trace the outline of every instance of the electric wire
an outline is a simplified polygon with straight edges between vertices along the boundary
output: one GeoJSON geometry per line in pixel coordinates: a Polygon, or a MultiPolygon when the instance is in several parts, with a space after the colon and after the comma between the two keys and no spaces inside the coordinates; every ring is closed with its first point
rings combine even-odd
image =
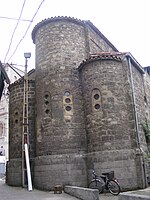
{"type": "MultiPolygon", "coordinates": [[[[1,16],[0,16],[0,19],[4,19],[13,20],[20,20],[16,18],[7,17],[1,16]]],[[[31,22],[31,20],[24,19],[20,19],[21,20],[19,21],[31,22]]]]}
{"type": "Polygon", "coordinates": [[[32,23],[40,8],[45,0],[42,0],[37,9],[31,20],[31,21],[28,27],[27,28],[27,29],[24,34],[23,36],[17,45],[13,53],[10,58],[9,58],[7,62],[9,62],[12,57],[13,57],[17,50],[21,42],[22,42],[26,35],[32,23]]]}
{"type": "Polygon", "coordinates": [[[13,40],[13,38],[15,34],[15,32],[19,24],[23,11],[26,1],[27,0],[24,0],[21,10],[19,18],[13,32],[11,38],[9,46],[7,52],[5,56],[4,62],[5,64],[5,61],[10,50],[11,45],[13,40]]]}

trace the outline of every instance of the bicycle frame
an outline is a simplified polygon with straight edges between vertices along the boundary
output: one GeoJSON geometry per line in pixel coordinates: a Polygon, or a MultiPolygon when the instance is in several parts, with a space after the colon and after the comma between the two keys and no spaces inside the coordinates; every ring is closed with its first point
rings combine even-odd
{"type": "Polygon", "coordinates": [[[94,170],[93,170],[92,174],[93,178],[90,182],[89,185],[93,184],[93,183],[96,185],[93,187],[99,190],[99,193],[102,193],[104,189],[108,190],[111,194],[116,195],[118,195],[119,194],[121,189],[120,188],[119,182],[118,182],[116,178],[114,178],[114,171],[113,171],[106,173],[101,173],[103,174],[99,176],[97,175],[96,174],[94,170]]]}
{"type": "MultiPolygon", "coordinates": [[[[102,183],[104,187],[106,184],[106,179],[107,177],[102,175],[100,176],[96,175],[95,171],[93,169],[92,176],[93,174],[93,179],[90,181],[92,182],[96,181],[102,183]],[[100,177],[100,178],[99,179],[99,177],[100,177]]],[[[107,181],[108,181],[108,180],[107,179],[107,181]]]]}

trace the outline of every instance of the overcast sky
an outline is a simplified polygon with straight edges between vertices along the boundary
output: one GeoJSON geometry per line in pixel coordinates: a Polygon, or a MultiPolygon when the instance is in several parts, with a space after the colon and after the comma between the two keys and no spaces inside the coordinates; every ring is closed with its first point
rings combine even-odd
{"type": "MultiPolygon", "coordinates": [[[[31,57],[28,62],[29,68],[30,69],[35,67],[35,46],[32,41],[31,37],[31,33],[35,25],[44,19],[57,16],[65,16],[77,18],[83,20],[90,20],[107,38],[120,52],[130,52],[134,57],[143,67],[150,66],[150,57],[149,53],[150,41],[150,10],[149,12],[150,4],[150,0],[45,0],[38,11],[26,35],[25,34],[30,23],[29,21],[20,21],[15,31],[14,30],[17,24],[17,20],[6,19],[2,17],[13,18],[19,18],[24,1],[25,0],[0,0],[0,60],[7,63],[7,62],[20,65],[24,65],[25,61],[24,56],[24,52],[31,52],[31,57]],[[14,31],[14,36],[12,36],[14,31]],[[17,47],[18,43],[20,45],[17,47]]],[[[32,19],[40,4],[44,0],[26,0],[22,14],[21,19],[30,20],[32,19]]],[[[24,67],[18,67],[24,70],[24,67]]]]}

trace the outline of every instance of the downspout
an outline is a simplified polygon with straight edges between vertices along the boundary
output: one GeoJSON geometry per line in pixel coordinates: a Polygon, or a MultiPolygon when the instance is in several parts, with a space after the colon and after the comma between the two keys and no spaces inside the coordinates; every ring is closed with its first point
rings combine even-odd
{"type": "Polygon", "coordinates": [[[129,55],[126,55],[127,60],[129,68],[130,75],[131,85],[132,92],[133,108],[135,122],[135,126],[137,139],[137,146],[140,151],[140,155],[142,174],[142,182],[143,186],[142,187],[144,188],[148,186],[146,175],[146,170],[144,157],[142,148],[141,147],[141,142],[139,133],[138,118],[136,106],[135,93],[134,88],[133,75],[131,65],[131,59],[129,55]]]}

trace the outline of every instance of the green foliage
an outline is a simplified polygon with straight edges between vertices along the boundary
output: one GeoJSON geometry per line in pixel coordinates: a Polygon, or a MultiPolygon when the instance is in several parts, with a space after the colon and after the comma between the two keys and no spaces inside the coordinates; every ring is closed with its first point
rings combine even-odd
{"type": "Polygon", "coordinates": [[[148,153],[147,156],[147,158],[150,158],[150,153],[148,153]]]}
{"type": "Polygon", "coordinates": [[[145,158],[149,159],[150,157],[150,153],[147,153],[145,156],[145,158]]]}
{"type": "Polygon", "coordinates": [[[147,119],[146,118],[145,122],[141,123],[141,125],[145,134],[147,144],[148,143],[150,142],[150,129],[148,125],[147,119]]]}

